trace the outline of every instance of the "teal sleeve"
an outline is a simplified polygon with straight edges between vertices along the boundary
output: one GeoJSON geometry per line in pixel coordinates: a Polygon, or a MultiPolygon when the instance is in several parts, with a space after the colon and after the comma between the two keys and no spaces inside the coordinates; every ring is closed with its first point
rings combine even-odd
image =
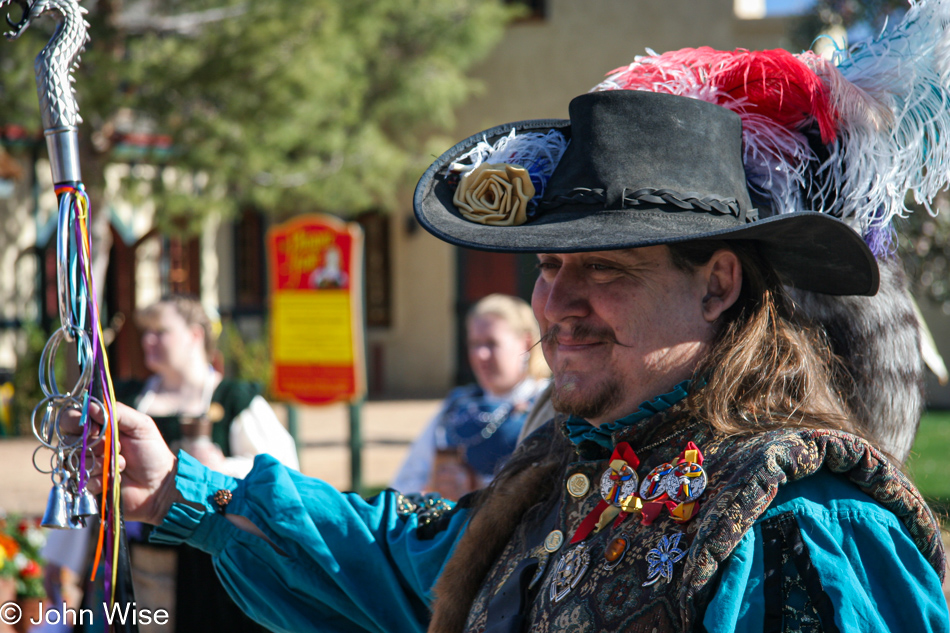
{"type": "Polygon", "coordinates": [[[706,611],[704,625],[709,633],[760,633],[764,628],[765,601],[762,523],[789,511],[794,517],[812,564],[833,607],[835,622],[840,631],[925,633],[950,631],[948,609],[937,573],[915,546],[908,531],[898,518],[842,479],[825,471],[782,488],[770,507],[724,563],[717,590],[706,611]]]}
{"type": "Polygon", "coordinates": [[[184,453],[180,453],[176,485],[188,503],[174,503],[163,524],[153,531],[152,541],[164,543],[187,543],[213,554],[215,567],[226,589],[245,613],[273,630],[300,633],[312,631],[424,632],[427,626],[433,586],[465,526],[468,510],[454,512],[440,531],[419,539],[419,515],[397,513],[397,492],[387,491],[368,501],[353,493],[341,493],[326,483],[286,468],[268,455],[257,455],[252,472],[242,481],[208,470],[184,453]],[[214,506],[213,495],[220,488],[234,492],[226,513],[247,517],[266,535],[268,542],[235,526],[214,506]]]}

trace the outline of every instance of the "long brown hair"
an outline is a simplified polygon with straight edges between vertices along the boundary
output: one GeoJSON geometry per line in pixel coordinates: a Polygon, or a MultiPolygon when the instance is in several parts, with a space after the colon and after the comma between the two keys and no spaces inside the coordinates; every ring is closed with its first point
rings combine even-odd
{"type": "Polygon", "coordinates": [[[759,251],[755,243],[736,241],[698,241],[669,245],[673,266],[689,271],[707,262],[716,251],[725,248],[735,253],[742,264],[743,278],[741,294],[735,304],[719,318],[722,322],[711,349],[695,371],[695,377],[706,379],[707,387],[692,394],[687,402],[691,412],[722,432],[729,434],[748,434],[779,427],[795,427],[833,429],[859,433],[836,386],[848,383],[847,372],[832,351],[822,331],[797,314],[775,270],[759,251]]]}

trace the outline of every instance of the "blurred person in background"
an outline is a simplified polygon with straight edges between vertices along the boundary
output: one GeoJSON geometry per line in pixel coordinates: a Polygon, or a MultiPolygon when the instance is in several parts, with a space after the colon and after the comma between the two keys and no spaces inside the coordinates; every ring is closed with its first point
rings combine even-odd
{"type": "MultiPolygon", "coordinates": [[[[136,315],[146,367],[153,374],[146,379],[116,384],[117,400],[153,417],[166,443],[182,449],[213,470],[235,477],[243,477],[251,468],[256,454],[268,453],[287,466],[300,470],[294,441],[260,393],[260,387],[248,382],[226,378],[211,364],[217,353],[214,331],[209,316],[197,299],[173,294],[145,308],[136,315]]],[[[209,555],[193,548],[149,545],[147,526],[131,522],[127,525],[137,606],[165,610],[170,614],[169,624],[140,627],[144,633],[153,630],[165,633],[267,631],[240,611],[224,590],[214,571],[209,555]]],[[[53,547],[61,540],[74,540],[84,545],[88,530],[53,532],[53,547]]],[[[97,604],[102,601],[87,595],[85,603],[97,604]]]]}
{"type": "Polygon", "coordinates": [[[243,381],[224,378],[211,363],[216,353],[215,339],[210,318],[197,300],[186,296],[170,296],[140,311],[136,320],[142,335],[142,345],[146,367],[153,373],[147,380],[127,382],[116,395],[118,400],[131,405],[155,419],[163,436],[170,445],[177,442],[188,452],[211,469],[240,478],[249,471],[257,454],[268,453],[284,463],[299,468],[294,441],[281,424],[268,403],[260,394],[259,386],[243,381]]]}
{"type": "Polygon", "coordinates": [[[408,492],[437,492],[447,499],[457,499],[469,492],[486,486],[514,449],[523,424],[538,395],[547,386],[550,373],[539,347],[540,331],[530,306],[520,298],[493,293],[478,301],[470,310],[466,319],[468,359],[477,383],[456,388],[447,396],[438,412],[411,446],[403,464],[390,485],[397,490],[408,492]]]}

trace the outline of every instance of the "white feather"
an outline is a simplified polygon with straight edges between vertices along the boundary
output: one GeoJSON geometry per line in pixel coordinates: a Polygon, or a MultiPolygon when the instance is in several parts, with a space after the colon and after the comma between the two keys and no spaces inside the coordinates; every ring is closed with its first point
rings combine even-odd
{"type": "Polygon", "coordinates": [[[832,169],[832,176],[840,187],[841,195],[833,212],[837,215],[854,218],[864,230],[885,228],[893,217],[906,215],[905,192],[912,190],[916,201],[929,210],[934,196],[947,186],[950,173],[950,65],[950,4],[947,0],[913,1],[899,26],[873,40],[855,47],[838,62],[837,72],[855,88],[851,90],[832,73],[824,76],[842,115],[840,136],[843,147],[837,169],[832,169]],[[867,95],[862,106],[869,119],[860,115],[862,108],[849,108],[840,104],[858,105],[853,100],[856,94],[867,95]]]}

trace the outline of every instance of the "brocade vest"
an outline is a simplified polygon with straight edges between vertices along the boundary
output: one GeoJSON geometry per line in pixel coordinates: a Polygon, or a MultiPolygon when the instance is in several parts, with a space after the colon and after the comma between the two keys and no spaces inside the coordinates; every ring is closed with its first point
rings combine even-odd
{"type": "MultiPolygon", "coordinates": [[[[937,521],[915,488],[895,466],[863,439],[843,432],[804,429],[774,430],[753,435],[728,437],[690,416],[679,406],[615,433],[614,443],[627,442],[640,460],[636,472],[641,482],[655,467],[675,462],[691,440],[702,451],[706,486],[692,520],[678,523],[665,507],[650,525],[643,525],[636,511],[617,524],[615,520],[576,544],[570,542],[581,524],[602,499],[601,483],[610,469],[611,452],[592,442],[582,442],[563,475],[550,483],[561,488],[557,501],[534,513],[535,520],[521,520],[475,595],[464,630],[473,633],[525,630],[534,632],[613,631],[656,633],[693,630],[700,623],[716,585],[717,570],[774,499],[780,486],[809,476],[824,468],[848,480],[901,519],[920,551],[943,579],[944,555],[937,521]],[[620,536],[627,540],[621,557],[610,560],[604,554],[620,536]],[[558,548],[556,536],[544,541],[556,529],[564,536],[558,548]],[[586,478],[590,489],[582,490],[586,478]]],[[[530,437],[522,449],[532,451],[531,443],[543,442],[547,428],[530,437]]],[[[466,569],[465,560],[458,560],[446,574],[466,569]]],[[[456,556],[466,557],[465,533],[456,556]]]]}

